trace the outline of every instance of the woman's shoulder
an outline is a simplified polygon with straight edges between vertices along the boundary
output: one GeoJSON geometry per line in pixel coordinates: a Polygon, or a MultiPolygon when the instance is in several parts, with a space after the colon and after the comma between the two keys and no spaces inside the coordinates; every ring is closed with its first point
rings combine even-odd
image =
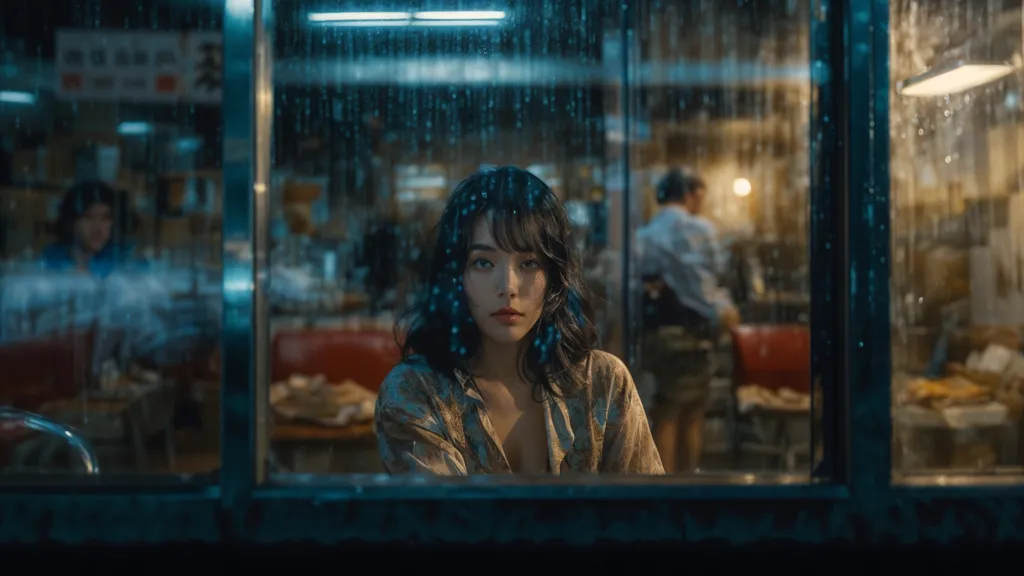
{"type": "Polygon", "coordinates": [[[619,378],[624,377],[629,377],[629,370],[622,360],[618,357],[608,352],[601,350],[592,350],[590,354],[591,371],[593,375],[601,374],[602,376],[619,378]]]}
{"type": "Polygon", "coordinates": [[[401,361],[388,373],[383,382],[378,393],[379,400],[386,403],[405,402],[436,392],[439,384],[443,382],[445,377],[429,366],[425,359],[419,356],[412,356],[401,361]]]}
{"type": "Polygon", "coordinates": [[[633,385],[633,381],[629,369],[619,357],[602,350],[594,350],[589,353],[590,376],[587,383],[600,395],[610,394],[614,395],[633,385]]]}

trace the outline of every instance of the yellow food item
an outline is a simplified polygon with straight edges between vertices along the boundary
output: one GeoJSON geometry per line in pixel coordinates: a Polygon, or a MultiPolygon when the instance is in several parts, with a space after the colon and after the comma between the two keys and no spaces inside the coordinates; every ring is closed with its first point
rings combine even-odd
{"type": "Polygon", "coordinates": [[[938,402],[945,405],[962,404],[972,404],[991,400],[991,391],[989,387],[980,385],[962,376],[953,376],[953,377],[935,380],[921,378],[913,380],[908,384],[905,396],[905,402],[912,404],[927,404],[934,405],[938,402]]]}

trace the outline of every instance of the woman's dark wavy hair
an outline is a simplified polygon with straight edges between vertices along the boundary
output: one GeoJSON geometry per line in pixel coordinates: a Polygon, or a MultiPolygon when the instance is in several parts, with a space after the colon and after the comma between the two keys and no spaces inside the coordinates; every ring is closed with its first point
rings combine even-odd
{"type": "Polygon", "coordinates": [[[478,352],[481,341],[479,329],[473,322],[463,284],[463,274],[468,262],[473,229],[479,218],[486,218],[493,238],[500,249],[510,252],[533,252],[540,255],[547,279],[546,295],[538,322],[527,336],[532,341],[520,360],[520,376],[532,385],[536,399],[541,389],[564,397],[583,385],[580,364],[596,346],[597,340],[593,311],[583,279],[581,266],[565,210],[551,189],[535,175],[517,167],[502,167],[484,170],[468,177],[455,188],[434,231],[432,256],[425,270],[424,291],[418,301],[396,322],[395,335],[405,362],[414,356],[422,357],[433,370],[453,377],[457,369],[467,370],[469,361],[478,352]]]}
{"type": "Polygon", "coordinates": [[[74,224],[93,204],[103,204],[110,207],[113,220],[110,243],[116,246],[123,245],[138,228],[138,216],[131,207],[127,193],[113,188],[102,181],[83,181],[72,186],[65,194],[61,202],[56,227],[56,236],[61,244],[70,245],[74,243],[74,224]]]}

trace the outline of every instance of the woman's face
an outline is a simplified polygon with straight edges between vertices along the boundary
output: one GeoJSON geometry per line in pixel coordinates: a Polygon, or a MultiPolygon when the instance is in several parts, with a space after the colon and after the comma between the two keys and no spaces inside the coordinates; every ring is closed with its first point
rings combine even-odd
{"type": "Polygon", "coordinates": [[[481,217],[475,224],[463,279],[463,286],[468,298],[471,315],[483,338],[496,344],[513,344],[522,340],[540,319],[546,292],[547,279],[538,254],[529,253],[510,253],[499,249],[490,232],[486,218],[481,217]]]}
{"type": "Polygon", "coordinates": [[[110,207],[104,204],[98,203],[92,205],[75,221],[74,228],[75,237],[78,247],[90,253],[98,253],[107,245],[111,238],[112,220],[112,215],[110,207]]]}

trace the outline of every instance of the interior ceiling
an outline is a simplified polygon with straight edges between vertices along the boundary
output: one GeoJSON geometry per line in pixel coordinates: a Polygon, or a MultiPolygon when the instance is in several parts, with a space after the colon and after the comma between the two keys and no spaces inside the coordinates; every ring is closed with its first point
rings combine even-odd
{"type": "MultiPolygon", "coordinates": [[[[107,0],[3,0],[0,4],[0,47],[21,56],[53,58],[53,31],[65,27],[130,29],[219,28],[222,24],[224,0],[144,0],[133,2],[114,2],[107,0]]],[[[313,2],[306,0],[273,0],[278,36],[319,38],[305,20],[307,14],[318,6],[325,10],[384,10],[505,9],[514,23],[519,36],[534,28],[561,35],[563,43],[583,34],[601,33],[608,22],[619,17],[619,0],[579,0],[575,2],[551,2],[547,0],[448,0],[352,1],[339,5],[337,1],[313,2]]],[[[710,0],[664,0],[636,5],[637,23],[658,21],[659,14],[671,8],[685,27],[700,23],[702,27],[721,25],[726,19],[730,28],[757,33],[765,22],[781,23],[791,20],[800,20],[800,8],[811,0],[737,0],[733,2],[717,2],[710,0]],[[643,7],[655,5],[656,14],[645,13],[643,7]]],[[[600,37],[587,37],[588,43],[600,43],[600,37]]],[[[363,35],[389,37],[364,31],[363,35]]]]}
{"type": "MultiPolygon", "coordinates": [[[[3,0],[0,4],[1,24],[0,49],[9,56],[19,52],[28,65],[49,62],[53,58],[54,30],[64,27],[136,29],[220,28],[224,0],[143,0],[139,2],[111,2],[107,0],[3,0]]],[[[437,128],[454,121],[465,127],[487,124],[514,126],[521,121],[566,122],[601,118],[606,112],[601,88],[577,87],[465,86],[466,101],[484,97],[477,106],[454,106],[459,112],[438,111],[437,128]],[[522,113],[499,112],[531,92],[536,96],[522,113]],[[553,113],[566,103],[576,106],[572,114],[553,113]],[[483,106],[492,100],[497,113],[484,112],[483,106]]],[[[330,114],[307,113],[318,101],[345,94],[352,117],[338,120],[354,123],[369,112],[388,125],[404,129],[418,124],[411,117],[426,118],[423,108],[451,101],[450,88],[347,86],[325,90],[314,74],[303,89],[278,87],[280,107],[294,106],[299,116],[287,125],[315,132],[317,119],[330,118],[330,114]],[[417,94],[416,106],[407,96],[417,94]]],[[[735,127],[743,118],[758,126],[759,119],[791,108],[784,97],[772,95],[794,90],[786,88],[772,92],[752,87],[685,87],[649,89],[637,94],[647,121],[672,123],[724,121],[735,127]]],[[[310,55],[358,61],[351,51],[359,47],[396,58],[403,53],[413,60],[433,48],[478,54],[484,44],[464,39],[437,41],[435,46],[421,35],[399,39],[383,34],[364,33],[359,37],[340,35],[327,42],[312,35],[307,24],[297,25],[316,3],[309,0],[274,0],[278,43],[288,46],[300,63],[310,55]]],[[[545,24],[545,18],[528,18],[529,22],[546,29],[544,34],[526,34],[522,28],[511,35],[523,61],[521,39],[529,36],[535,49],[550,57],[550,47],[560,48],[575,59],[598,59],[601,42],[599,18],[615,15],[619,0],[598,0],[554,3],[546,0],[510,0],[501,4],[514,14],[554,16],[545,24]],[[591,30],[579,25],[581,10],[585,9],[591,30]],[[551,21],[564,23],[563,27],[550,28],[551,21]],[[553,46],[544,46],[542,39],[547,37],[553,46]]],[[[769,19],[792,19],[794,7],[810,0],[739,0],[731,3],[708,0],[661,0],[658,10],[672,7],[684,22],[701,18],[720,22],[723,13],[742,16],[736,23],[769,19]]],[[[343,9],[454,9],[495,8],[495,2],[467,0],[407,0],[399,2],[361,1],[346,2],[343,9]]],[[[6,125],[19,122],[32,123],[32,115],[18,106],[0,106],[0,120],[6,125]]],[[[652,15],[640,15],[641,21],[651,21],[652,15]]],[[[322,3],[338,7],[336,0],[322,3]]]]}

